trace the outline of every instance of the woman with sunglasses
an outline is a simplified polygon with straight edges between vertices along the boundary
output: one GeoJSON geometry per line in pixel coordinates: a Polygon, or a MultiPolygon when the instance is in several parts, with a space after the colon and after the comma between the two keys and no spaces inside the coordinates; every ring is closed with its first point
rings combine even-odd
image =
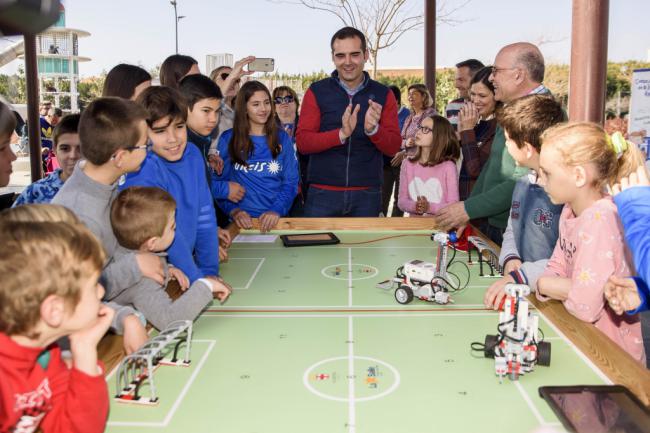
{"type": "Polygon", "coordinates": [[[296,150],[295,141],[295,137],[299,116],[299,101],[296,92],[291,88],[287,86],[279,86],[274,89],[272,94],[275,107],[277,125],[288,134],[292,140],[298,161],[300,174],[300,181],[298,193],[290,210],[289,214],[294,217],[299,217],[303,216],[303,210],[307,188],[306,179],[306,172],[309,159],[307,155],[302,154],[296,150]]]}
{"type": "Polygon", "coordinates": [[[218,152],[223,160],[223,170],[221,175],[213,174],[212,191],[219,191],[223,187],[219,183],[233,181],[243,186],[246,192],[243,198],[237,203],[224,199],[217,200],[219,207],[241,228],[248,229],[252,228],[252,217],[259,218],[260,229],[263,233],[274,228],[281,216],[287,215],[297,193],[299,179],[298,166],[292,140],[286,132],[278,128],[274,114],[274,106],[269,90],[259,81],[248,81],[242,87],[235,101],[235,119],[233,129],[223,132],[218,143],[218,152]]]}

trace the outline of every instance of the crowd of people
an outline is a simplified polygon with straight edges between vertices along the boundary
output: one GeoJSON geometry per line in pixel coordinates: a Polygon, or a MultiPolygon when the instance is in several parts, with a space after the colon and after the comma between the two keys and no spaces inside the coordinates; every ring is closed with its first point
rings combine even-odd
{"type": "MultiPolygon", "coordinates": [[[[646,362],[639,312],[648,309],[650,184],[640,150],[620,134],[609,135],[598,124],[567,122],[565,111],[544,85],[544,59],[536,45],[521,42],[502,47],[490,67],[472,58],[457,64],[456,85],[460,95],[438,114],[425,84],[415,84],[406,88],[409,110],[401,105],[401,89],[389,88],[372,79],[363,69],[369,57],[364,35],[348,26],[333,34],[330,43],[335,72],[311,85],[302,99],[289,87],[270,88],[248,77],[252,56],[202,75],[193,57],[172,54],[161,65],[159,87],[141,67],[119,64],[108,73],[102,95],[80,113],[58,118],[52,107],[42,107],[59,167],[24,190],[11,208],[0,213],[0,276],[0,374],[10,379],[0,382],[0,431],[11,431],[38,424],[43,429],[103,431],[108,409],[108,396],[95,346],[109,329],[124,336],[124,350],[131,354],[147,340],[146,323],[160,330],[177,319],[195,319],[213,298],[224,300],[232,289],[219,275],[219,262],[227,258],[231,238],[224,228],[229,222],[248,230],[256,217],[262,232],[273,230],[281,217],[375,217],[388,214],[392,197],[392,216],[431,218],[439,229],[466,234],[470,223],[500,247],[504,275],[485,292],[485,307],[499,309],[506,283],[527,283],[540,300],[557,299],[577,318],[598,328],[642,364],[646,362]],[[174,301],[164,289],[171,278],[176,280],[184,293],[174,301]]],[[[8,183],[14,155],[8,143],[16,121],[6,106],[0,104],[0,187],[8,183]]]]}

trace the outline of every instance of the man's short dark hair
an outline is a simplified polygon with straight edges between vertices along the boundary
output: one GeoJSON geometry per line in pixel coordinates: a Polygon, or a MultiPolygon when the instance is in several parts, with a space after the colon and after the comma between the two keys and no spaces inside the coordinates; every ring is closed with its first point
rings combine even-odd
{"type": "Polygon", "coordinates": [[[102,165],[109,161],[114,153],[120,149],[125,149],[137,145],[141,138],[140,121],[145,120],[147,114],[141,106],[132,101],[114,97],[102,97],[91,102],[81,115],[79,126],[79,134],[82,156],[94,165],[102,165]]]}
{"type": "Polygon", "coordinates": [[[78,134],[80,115],[78,114],[70,114],[63,117],[55,127],[52,136],[53,145],[55,149],[58,144],[59,139],[61,135],[66,134],[78,134]]]}
{"type": "Polygon", "coordinates": [[[333,45],[336,39],[340,39],[339,40],[358,37],[361,41],[361,49],[364,54],[367,49],[366,39],[363,33],[357,29],[353,27],[344,27],[339,30],[332,36],[330,45],[333,53],[333,45]]]}
{"type": "Polygon", "coordinates": [[[222,93],[218,85],[208,77],[200,74],[195,74],[184,77],[179,84],[179,91],[184,98],[190,110],[193,110],[194,105],[199,101],[203,99],[223,99],[222,93]]]}
{"type": "Polygon", "coordinates": [[[392,85],[388,87],[393,93],[395,97],[398,104],[399,105],[401,105],[401,91],[399,87],[395,85],[392,85]]]}
{"type": "Polygon", "coordinates": [[[468,59],[463,61],[456,64],[456,68],[459,68],[466,67],[469,69],[470,73],[472,76],[478,71],[484,67],[483,63],[476,59],[468,59]]]}
{"type": "Polygon", "coordinates": [[[183,97],[177,89],[165,86],[151,86],[140,93],[135,101],[146,110],[146,121],[149,127],[159,120],[169,116],[171,121],[179,119],[186,123],[188,113],[186,103],[183,97]]]}

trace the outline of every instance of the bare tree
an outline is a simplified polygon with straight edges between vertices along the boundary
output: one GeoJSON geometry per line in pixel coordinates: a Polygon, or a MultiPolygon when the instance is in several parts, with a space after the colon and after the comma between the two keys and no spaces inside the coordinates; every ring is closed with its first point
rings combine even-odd
{"type": "MultiPolygon", "coordinates": [[[[335,15],[344,25],[354,27],[360,30],[366,36],[372,70],[371,74],[374,79],[377,71],[377,60],[380,51],[393,45],[408,31],[420,29],[424,26],[424,12],[422,2],[406,0],[281,0],[274,2],[281,3],[299,4],[314,10],[324,11],[335,15]]],[[[458,11],[472,0],[464,0],[458,6],[450,7],[443,1],[438,2],[436,17],[437,24],[457,25],[461,21],[453,17],[458,11]]]]}

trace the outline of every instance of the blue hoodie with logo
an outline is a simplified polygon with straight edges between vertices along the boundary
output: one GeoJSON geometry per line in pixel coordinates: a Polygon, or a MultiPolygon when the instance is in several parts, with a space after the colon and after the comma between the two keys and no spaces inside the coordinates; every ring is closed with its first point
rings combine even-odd
{"type": "Polygon", "coordinates": [[[224,132],[221,136],[217,146],[219,154],[224,162],[223,172],[220,176],[213,172],[211,189],[213,196],[222,210],[229,215],[233,209],[239,208],[245,211],[252,217],[257,217],[268,211],[273,211],[282,216],[287,215],[297,193],[299,178],[298,162],[296,158],[292,139],[283,131],[278,131],[278,138],[282,149],[275,160],[268,145],[266,136],[249,136],[253,143],[253,153],[246,158],[247,166],[233,163],[228,151],[228,144],[232,136],[233,129],[224,132]],[[230,180],[238,183],[244,187],[246,192],[243,198],[238,204],[227,199],[230,180]]]}

